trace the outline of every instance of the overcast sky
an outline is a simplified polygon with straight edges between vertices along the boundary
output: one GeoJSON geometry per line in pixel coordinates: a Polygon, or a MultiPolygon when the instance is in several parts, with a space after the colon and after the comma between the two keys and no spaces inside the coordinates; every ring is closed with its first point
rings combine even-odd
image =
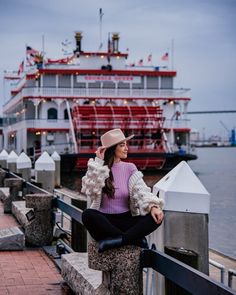
{"type": "MultiPolygon", "coordinates": [[[[121,37],[120,42],[120,50],[126,51],[129,47],[129,62],[136,62],[141,59],[147,62],[147,56],[152,52],[153,62],[156,66],[166,64],[161,61],[161,57],[171,46],[172,40],[174,40],[174,68],[177,72],[175,87],[191,88],[190,96],[192,100],[189,106],[189,111],[207,110],[236,110],[236,77],[235,73],[236,65],[236,0],[144,0],[124,0],[114,1],[110,0],[96,1],[89,0],[83,1],[77,0],[42,0],[38,1],[28,0],[0,0],[0,65],[1,79],[4,70],[18,70],[19,65],[25,56],[25,44],[42,51],[42,37],[44,35],[45,51],[48,58],[58,58],[63,57],[61,42],[67,39],[74,42],[74,31],[83,30],[82,50],[87,51],[97,51],[99,44],[99,8],[103,9],[103,28],[102,33],[104,49],[106,48],[108,32],[119,32],[121,37]]],[[[227,132],[220,122],[221,120],[230,129],[236,126],[236,113],[228,115],[191,115],[191,127],[197,129],[208,136],[217,134],[225,137],[227,132]]],[[[4,89],[0,89],[1,101],[4,89]]]]}

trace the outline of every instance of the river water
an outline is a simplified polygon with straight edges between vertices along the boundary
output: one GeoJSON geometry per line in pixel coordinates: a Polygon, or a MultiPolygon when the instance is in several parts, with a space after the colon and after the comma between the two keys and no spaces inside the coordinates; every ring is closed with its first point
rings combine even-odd
{"type": "MultiPolygon", "coordinates": [[[[236,147],[218,148],[210,147],[212,148],[197,148],[198,159],[188,163],[207,190],[211,195],[209,221],[209,247],[222,253],[228,256],[236,258],[236,147]]],[[[62,185],[77,191],[80,190],[81,181],[80,180],[83,174],[74,173],[69,175],[67,174],[62,176],[62,185]]],[[[144,179],[149,186],[153,186],[163,175],[154,172],[150,173],[145,173],[144,179]]]]}
{"type": "Polygon", "coordinates": [[[236,147],[230,147],[222,148],[198,148],[197,153],[199,158],[195,161],[190,162],[188,163],[211,195],[209,222],[209,247],[229,256],[236,258],[236,147]]]}

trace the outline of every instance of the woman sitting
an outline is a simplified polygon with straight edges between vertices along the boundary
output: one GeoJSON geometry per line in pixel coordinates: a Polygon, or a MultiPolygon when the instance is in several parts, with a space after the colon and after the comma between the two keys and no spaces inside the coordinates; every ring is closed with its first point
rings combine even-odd
{"type": "Polygon", "coordinates": [[[143,179],[143,175],[136,167],[133,163],[121,161],[127,158],[128,149],[127,142],[134,136],[132,135],[126,138],[120,129],[114,129],[107,132],[101,136],[101,140],[102,146],[97,149],[95,159],[88,160],[88,168],[86,174],[82,179],[82,191],[91,201],[91,205],[89,209],[84,210],[82,217],[82,221],[92,237],[98,242],[99,247],[98,251],[102,252],[108,249],[119,247],[126,245],[137,245],[141,247],[147,247],[147,243],[145,236],[149,234],[158,228],[162,222],[164,215],[162,209],[163,205],[163,201],[151,193],[151,189],[146,185],[143,179]]]}

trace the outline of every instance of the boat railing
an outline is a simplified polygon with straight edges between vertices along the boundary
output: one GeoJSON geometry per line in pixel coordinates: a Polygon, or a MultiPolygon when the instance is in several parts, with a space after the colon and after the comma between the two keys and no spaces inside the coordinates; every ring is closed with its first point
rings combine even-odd
{"type": "Polygon", "coordinates": [[[81,98],[99,98],[128,99],[168,99],[181,99],[190,100],[186,95],[189,89],[135,89],[99,88],[60,88],[56,87],[52,88],[46,87],[39,88],[35,87],[25,88],[22,89],[3,105],[3,112],[7,111],[8,109],[12,107],[16,104],[23,98],[41,98],[45,97],[68,98],[74,98],[72,99],[81,98]]]}
{"type": "Polygon", "coordinates": [[[9,107],[9,104],[14,104],[22,97],[36,97],[41,96],[72,97],[98,97],[102,98],[104,97],[123,98],[121,97],[131,98],[135,97],[140,98],[181,98],[186,97],[186,93],[190,90],[185,88],[175,89],[136,89],[130,88],[126,89],[114,88],[74,88],[42,87],[41,88],[35,87],[29,88],[24,88],[19,92],[12,98],[8,102],[4,103],[9,107]]]}
{"type": "Polygon", "coordinates": [[[177,120],[165,119],[164,124],[164,128],[172,129],[175,128],[190,128],[190,124],[191,120],[190,119],[182,118],[180,120],[180,118],[177,120]]]}
{"type": "Polygon", "coordinates": [[[39,119],[29,118],[25,118],[21,116],[17,116],[19,117],[15,117],[9,118],[11,117],[5,118],[3,120],[3,125],[6,126],[17,124],[18,128],[20,123],[25,127],[28,128],[36,128],[41,129],[45,128],[45,125],[48,128],[58,128],[58,123],[60,127],[60,128],[64,128],[69,130],[69,123],[68,119],[51,119],[43,118],[39,119]]]}

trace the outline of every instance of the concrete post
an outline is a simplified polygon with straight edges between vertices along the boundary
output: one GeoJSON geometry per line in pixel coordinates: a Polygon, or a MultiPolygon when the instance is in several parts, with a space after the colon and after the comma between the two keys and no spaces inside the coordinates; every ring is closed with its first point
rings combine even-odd
{"type": "Polygon", "coordinates": [[[7,154],[6,150],[2,150],[0,154],[0,166],[3,168],[7,168],[7,164],[8,152],[7,154]]]}
{"type": "Polygon", "coordinates": [[[34,208],[32,215],[33,215],[32,221],[25,227],[25,234],[26,242],[34,246],[40,246],[47,245],[51,243],[53,238],[53,231],[52,208],[52,203],[53,195],[47,194],[29,194],[25,196],[26,204],[26,208],[34,208]]]}
{"type": "Polygon", "coordinates": [[[16,164],[17,158],[18,160],[18,155],[13,151],[12,150],[8,156],[7,161],[7,168],[11,171],[9,172],[17,173],[16,164]]]}
{"type": "Polygon", "coordinates": [[[11,213],[12,211],[12,202],[22,200],[21,197],[20,195],[19,197],[19,192],[22,191],[22,187],[23,181],[22,179],[14,178],[6,178],[4,181],[4,185],[5,187],[9,187],[9,196],[8,196],[3,200],[4,206],[4,213],[11,213]]]}
{"type": "Polygon", "coordinates": [[[61,185],[61,158],[57,152],[55,151],[51,156],[52,160],[53,159],[55,163],[55,187],[60,187],[61,185]]]}
{"type": "Polygon", "coordinates": [[[43,153],[35,163],[35,176],[36,182],[40,183],[42,184],[42,188],[52,193],[54,189],[55,177],[55,163],[53,159],[51,158],[47,152],[43,152],[43,153]]]}
{"type": "MultiPolygon", "coordinates": [[[[159,196],[165,203],[165,216],[163,229],[160,231],[159,236],[155,231],[151,236],[150,240],[155,243],[158,249],[162,251],[175,248],[181,250],[181,256],[185,250],[188,252],[196,253],[197,257],[197,269],[205,274],[209,274],[209,254],[208,231],[208,217],[210,205],[210,195],[191,169],[186,162],[183,161],[173,169],[153,186],[153,193],[159,196]]],[[[163,280],[160,275],[157,284],[157,288],[160,294],[163,294],[163,280]]]]}
{"type": "Polygon", "coordinates": [[[2,169],[0,167],[0,187],[3,187],[4,185],[4,180],[6,176],[6,172],[2,169]]]}
{"type": "Polygon", "coordinates": [[[19,156],[16,163],[17,173],[21,174],[23,179],[27,181],[30,181],[31,177],[31,174],[32,162],[31,160],[23,151],[19,156]]]}

